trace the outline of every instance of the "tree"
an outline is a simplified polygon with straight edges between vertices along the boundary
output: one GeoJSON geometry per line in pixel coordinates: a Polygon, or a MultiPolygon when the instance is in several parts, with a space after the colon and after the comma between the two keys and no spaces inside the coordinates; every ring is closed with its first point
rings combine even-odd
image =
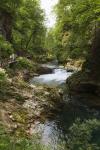
{"type": "Polygon", "coordinates": [[[45,32],[46,30],[44,24],[44,13],[42,9],[41,9],[38,1],[37,0],[31,1],[33,0],[26,0],[28,1],[24,1],[22,6],[20,8],[17,15],[16,21],[13,28],[13,44],[16,50],[17,54],[26,54],[30,55],[28,54],[40,53],[41,49],[43,48],[44,42],[45,32]]]}
{"type": "Polygon", "coordinates": [[[0,22],[1,22],[0,26],[2,35],[4,36],[7,41],[11,42],[12,36],[12,29],[13,21],[15,17],[17,9],[19,6],[21,2],[21,0],[16,0],[18,1],[14,0],[1,0],[0,3],[0,22]]]}
{"type": "Polygon", "coordinates": [[[100,17],[100,6],[99,8],[100,1],[98,0],[81,0],[83,1],[77,0],[59,0],[59,1],[55,8],[55,11],[57,15],[57,23],[55,28],[56,30],[56,37],[58,41],[62,47],[63,50],[64,48],[66,52],[67,50],[68,57],[77,58],[81,57],[85,57],[87,56],[92,44],[92,40],[94,35],[95,37],[96,28],[98,28],[98,25],[100,21],[99,15],[100,17]],[[63,41],[65,42],[62,42],[63,41]]]}
{"type": "MultiPolygon", "coordinates": [[[[35,54],[42,54],[44,50],[44,41],[46,30],[45,26],[44,25],[44,13],[42,9],[40,7],[40,2],[37,0],[17,0],[19,1],[13,0],[1,0],[0,3],[0,27],[1,33],[0,33],[5,41],[5,42],[9,42],[10,46],[14,48],[14,52],[18,55],[29,57],[31,57],[35,54]]],[[[1,57],[2,57],[4,52],[8,52],[7,51],[7,47],[5,47],[5,51],[1,48],[4,47],[1,45],[0,49],[1,57]]],[[[2,39],[0,42],[1,42],[2,45],[2,39]]],[[[5,56],[6,58],[6,55],[5,56]]]]}

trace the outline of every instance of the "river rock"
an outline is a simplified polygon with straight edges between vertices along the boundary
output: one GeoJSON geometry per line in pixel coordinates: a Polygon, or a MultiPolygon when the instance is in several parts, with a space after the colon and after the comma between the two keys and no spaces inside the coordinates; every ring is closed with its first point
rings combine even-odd
{"type": "Polygon", "coordinates": [[[68,78],[66,82],[67,88],[68,91],[67,91],[71,97],[74,97],[74,99],[81,101],[90,107],[99,108],[100,108],[100,82],[95,81],[91,80],[91,78],[86,74],[88,73],[82,72],[78,72],[72,75],[72,76],[68,78]]]}
{"type": "Polygon", "coordinates": [[[49,74],[53,72],[53,69],[51,68],[40,66],[37,68],[37,73],[41,75],[44,74],[49,74]]]}

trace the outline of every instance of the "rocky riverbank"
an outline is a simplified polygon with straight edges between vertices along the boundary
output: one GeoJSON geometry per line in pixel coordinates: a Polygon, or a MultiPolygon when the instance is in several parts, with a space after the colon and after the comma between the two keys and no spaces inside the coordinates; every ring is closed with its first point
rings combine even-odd
{"type": "Polygon", "coordinates": [[[85,60],[83,59],[77,59],[79,60],[75,59],[77,60],[67,59],[66,63],[64,65],[65,69],[69,72],[76,71],[80,71],[82,68],[82,66],[85,60]]]}
{"type": "Polygon", "coordinates": [[[44,86],[36,86],[29,84],[28,83],[24,81],[22,76],[16,76],[12,78],[6,77],[6,79],[0,81],[0,123],[6,128],[8,132],[15,134],[17,136],[27,135],[31,135],[31,126],[37,121],[45,121],[46,118],[50,118],[53,114],[54,116],[53,112],[58,111],[59,111],[60,107],[60,105],[62,102],[62,93],[61,89],[55,88],[51,88],[44,86]]]}
{"type": "Polygon", "coordinates": [[[90,107],[99,109],[100,107],[100,81],[94,80],[91,79],[91,74],[90,76],[87,72],[81,71],[75,73],[66,80],[67,89],[69,94],[73,97],[82,102],[90,107]]]}

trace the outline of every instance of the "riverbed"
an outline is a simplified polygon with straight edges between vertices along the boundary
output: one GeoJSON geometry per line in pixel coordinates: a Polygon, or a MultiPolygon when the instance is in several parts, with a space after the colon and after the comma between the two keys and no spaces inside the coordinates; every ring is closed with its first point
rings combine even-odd
{"type": "Polygon", "coordinates": [[[86,119],[98,118],[99,114],[99,112],[94,109],[90,109],[85,105],[75,99],[70,97],[67,95],[67,91],[65,89],[66,80],[71,74],[72,76],[72,72],[68,72],[63,68],[61,68],[57,66],[50,66],[50,65],[47,67],[52,67],[53,71],[53,73],[51,74],[46,74],[35,77],[31,80],[31,84],[38,85],[46,85],[51,87],[53,86],[63,88],[65,94],[63,95],[62,102],[64,103],[62,103],[59,111],[55,112],[55,113],[54,117],[44,120],[46,121],[42,123],[38,121],[37,120],[33,126],[32,125],[31,131],[34,135],[34,133],[40,136],[40,142],[44,143],[43,144],[52,146],[52,148],[53,150],[57,150],[57,146],[62,143],[66,143],[67,136],[69,127],[74,123],[76,119],[80,119],[82,121],[86,119]]]}

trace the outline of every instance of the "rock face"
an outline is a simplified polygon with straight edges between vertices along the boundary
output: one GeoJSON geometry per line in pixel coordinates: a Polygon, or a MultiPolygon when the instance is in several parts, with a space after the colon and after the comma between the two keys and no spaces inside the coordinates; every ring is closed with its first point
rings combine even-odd
{"type": "Polygon", "coordinates": [[[82,69],[82,66],[84,62],[84,59],[80,60],[81,59],[76,60],[68,59],[65,65],[65,68],[68,72],[79,71],[82,69]]]}
{"type": "Polygon", "coordinates": [[[88,59],[86,62],[86,64],[83,68],[83,69],[85,72],[88,68],[89,74],[89,75],[91,78],[91,80],[96,80],[97,82],[97,79],[100,83],[100,27],[98,27],[95,32],[94,38],[92,44],[89,58],[88,59]]]}
{"type": "Polygon", "coordinates": [[[77,73],[72,75],[68,80],[67,78],[67,86],[69,90],[69,92],[73,95],[80,95],[82,97],[81,95],[87,95],[87,98],[85,97],[84,103],[85,101],[89,106],[98,107],[100,108],[100,28],[97,28],[95,32],[94,38],[92,44],[90,54],[85,63],[83,64],[82,71],[77,72],[77,73]],[[93,98],[90,97],[92,96],[93,98]],[[87,99],[87,101],[85,100],[87,99]]]}
{"type": "Polygon", "coordinates": [[[66,82],[67,86],[68,92],[71,96],[80,101],[82,101],[82,102],[90,107],[96,108],[100,108],[100,82],[98,82],[91,80],[92,79],[88,77],[88,74],[80,71],[81,72],[78,72],[74,74],[70,77],[68,78],[66,82]]]}

